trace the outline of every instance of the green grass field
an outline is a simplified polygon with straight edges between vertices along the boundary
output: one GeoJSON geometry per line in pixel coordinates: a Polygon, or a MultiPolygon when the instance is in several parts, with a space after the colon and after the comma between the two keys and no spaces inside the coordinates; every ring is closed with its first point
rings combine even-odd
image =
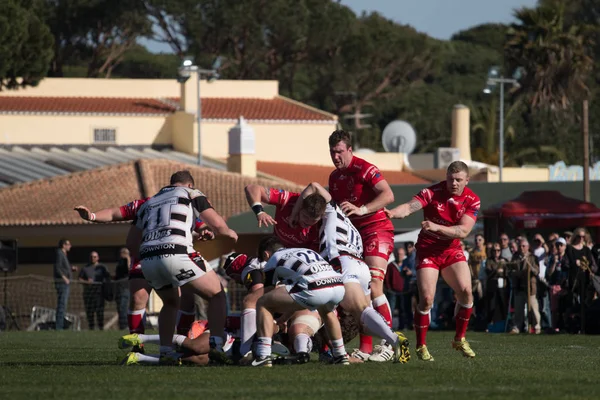
{"type": "MultiPolygon", "coordinates": [[[[272,368],[232,367],[157,367],[142,366],[122,367],[117,365],[117,358],[126,354],[116,348],[118,332],[14,332],[0,333],[0,399],[99,399],[103,398],[137,400],[144,398],[159,399],[181,398],[186,399],[208,398],[231,399],[365,399],[505,399],[509,398],[536,399],[562,398],[575,399],[596,399],[600,397],[600,336],[557,336],[511,335],[470,333],[469,338],[478,356],[474,360],[464,359],[450,347],[451,332],[431,332],[428,346],[436,359],[434,363],[420,362],[413,357],[409,364],[375,363],[346,366],[321,365],[317,362],[298,366],[276,366],[272,368]]],[[[414,333],[408,337],[414,344],[414,333]]],[[[150,352],[157,348],[148,344],[150,352]]]]}

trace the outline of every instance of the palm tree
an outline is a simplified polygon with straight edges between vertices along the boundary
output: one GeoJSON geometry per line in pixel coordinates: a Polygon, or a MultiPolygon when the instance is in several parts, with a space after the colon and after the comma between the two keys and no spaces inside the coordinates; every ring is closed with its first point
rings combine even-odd
{"type": "Polygon", "coordinates": [[[513,68],[522,67],[524,71],[520,93],[526,95],[533,108],[548,108],[552,110],[565,110],[573,103],[586,97],[588,92],[586,80],[593,67],[593,60],[590,54],[591,44],[589,25],[575,25],[567,26],[564,21],[565,13],[565,0],[550,2],[536,8],[521,8],[513,13],[519,22],[511,25],[505,49],[506,62],[513,68]]]}

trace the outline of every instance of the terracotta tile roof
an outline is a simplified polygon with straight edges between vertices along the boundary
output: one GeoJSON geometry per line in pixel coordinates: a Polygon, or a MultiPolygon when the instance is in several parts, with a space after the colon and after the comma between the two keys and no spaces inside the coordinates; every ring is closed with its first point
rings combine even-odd
{"type": "MultiPolygon", "coordinates": [[[[34,97],[0,96],[0,113],[21,113],[36,114],[41,113],[94,114],[140,114],[161,115],[173,113],[179,109],[179,98],[159,99],[148,98],[64,97],[34,97]]],[[[280,96],[272,99],[244,98],[202,98],[202,119],[213,120],[237,120],[241,115],[248,120],[283,121],[304,121],[327,122],[333,123],[338,120],[336,116],[280,96]]]]}
{"type": "Polygon", "coordinates": [[[111,98],[101,97],[95,98],[73,97],[38,97],[0,96],[0,113],[79,113],[86,114],[91,113],[114,114],[170,114],[177,110],[175,106],[164,103],[157,99],[147,98],[111,98]]]}
{"type": "Polygon", "coordinates": [[[155,194],[159,189],[167,184],[172,173],[182,169],[188,169],[195,178],[196,184],[209,198],[217,211],[226,218],[245,212],[249,210],[243,190],[247,184],[254,183],[266,186],[274,186],[296,191],[301,190],[301,186],[260,178],[251,178],[228,172],[223,172],[168,160],[158,160],[146,159],[30,182],[0,189],[0,226],[69,225],[86,224],[72,208],[82,203],[94,210],[119,206],[136,199],[155,194]]]}
{"type": "MultiPolygon", "coordinates": [[[[311,182],[317,182],[324,186],[328,185],[329,176],[334,167],[319,166],[311,165],[295,164],[257,161],[257,169],[261,172],[282,178],[302,185],[306,185],[311,182]]],[[[397,171],[381,171],[390,185],[413,184],[417,184],[430,183],[430,181],[421,178],[409,172],[397,171]]]]}

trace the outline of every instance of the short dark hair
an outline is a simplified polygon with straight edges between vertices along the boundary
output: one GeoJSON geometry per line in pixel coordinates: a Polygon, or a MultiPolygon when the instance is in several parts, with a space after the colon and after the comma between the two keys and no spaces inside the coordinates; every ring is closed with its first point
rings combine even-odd
{"type": "Polygon", "coordinates": [[[284,247],[283,245],[277,236],[268,236],[260,240],[258,247],[258,256],[261,261],[265,261],[264,258],[264,253],[268,251],[268,252],[273,253],[278,250],[284,247]]]}
{"type": "Polygon", "coordinates": [[[65,238],[61,238],[58,243],[58,248],[61,248],[62,249],[64,245],[68,242],[69,242],[69,239],[65,238]]]}
{"type": "Polygon", "coordinates": [[[414,243],[413,241],[409,241],[404,243],[405,250],[408,250],[409,245],[410,247],[414,247],[414,243]]]}
{"type": "Polygon", "coordinates": [[[340,142],[344,142],[348,148],[352,146],[352,137],[350,133],[343,130],[335,130],[329,137],[329,146],[330,148],[335,146],[340,142]]]}
{"type": "Polygon", "coordinates": [[[466,163],[465,163],[461,161],[454,161],[449,165],[447,169],[447,173],[454,174],[454,173],[465,172],[468,177],[469,173],[469,169],[466,163]]]}
{"type": "Polygon", "coordinates": [[[310,218],[322,218],[325,212],[327,202],[321,194],[317,193],[313,193],[305,198],[302,203],[302,210],[306,212],[310,218]]]}
{"type": "Polygon", "coordinates": [[[178,183],[187,184],[192,184],[192,186],[195,186],[195,182],[193,177],[189,171],[187,170],[181,170],[183,171],[178,171],[171,176],[170,180],[170,184],[173,185],[178,183]]]}

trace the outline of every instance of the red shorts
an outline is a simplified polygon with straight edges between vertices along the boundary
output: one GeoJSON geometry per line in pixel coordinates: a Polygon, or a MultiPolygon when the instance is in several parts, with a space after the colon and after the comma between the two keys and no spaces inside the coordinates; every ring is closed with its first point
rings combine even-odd
{"type": "Polygon", "coordinates": [[[387,261],[394,248],[394,230],[375,230],[373,231],[365,233],[361,232],[363,247],[363,258],[370,256],[379,256],[387,261]]]}
{"type": "Polygon", "coordinates": [[[467,262],[466,258],[462,249],[461,248],[455,249],[453,248],[441,251],[427,251],[423,249],[417,249],[416,260],[416,269],[427,268],[433,268],[441,271],[442,270],[451,265],[460,262],[467,262]]]}
{"type": "Polygon", "coordinates": [[[130,280],[133,279],[145,279],[144,275],[142,271],[141,264],[142,263],[138,262],[134,264],[133,264],[129,270],[128,277],[130,280]]]}

